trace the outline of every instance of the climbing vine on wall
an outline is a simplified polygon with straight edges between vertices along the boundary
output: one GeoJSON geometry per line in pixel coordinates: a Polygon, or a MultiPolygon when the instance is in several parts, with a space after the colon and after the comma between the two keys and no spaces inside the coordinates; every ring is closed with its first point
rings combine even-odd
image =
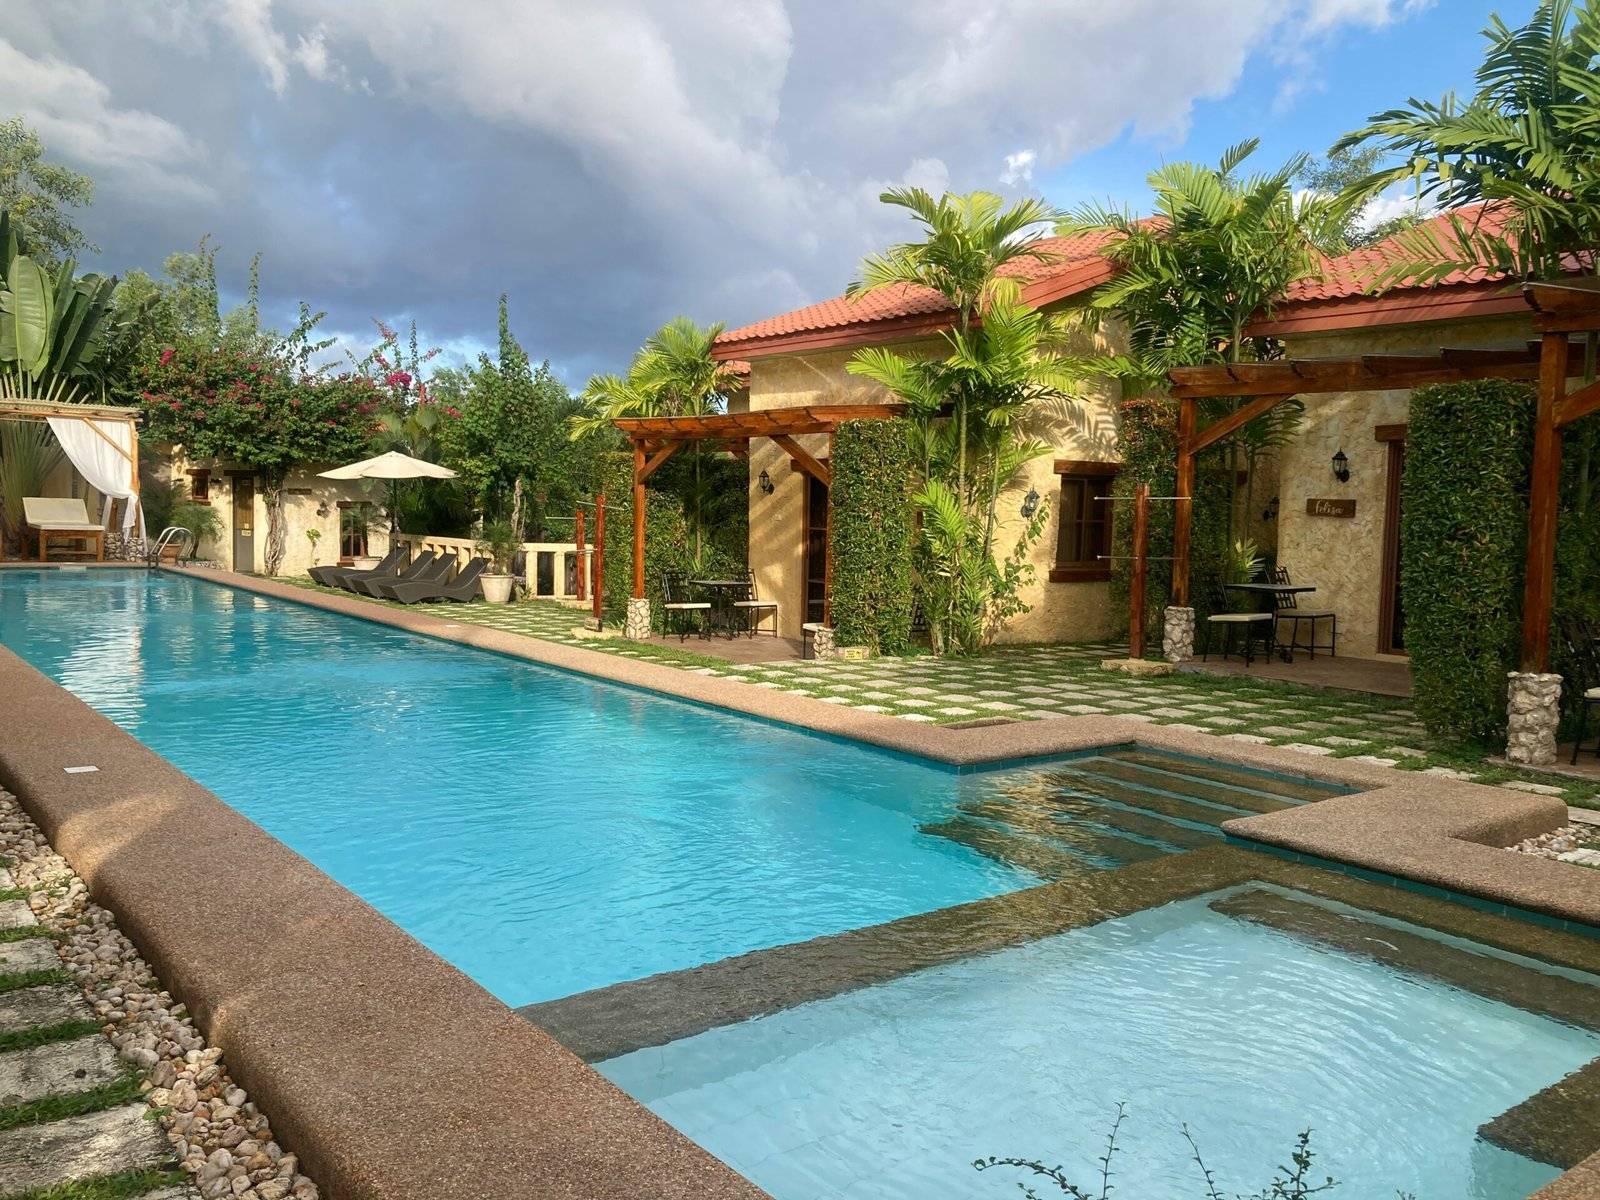
{"type": "Polygon", "coordinates": [[[865,646],[879,653],[903,653],[909,648],[913,606],[912,557],[914,530],[912,491],[913,461],[906,423],[900,420],[862,420],[841,423],[833,443],[831,504],[832,618],[840,646],[865,646]]]}

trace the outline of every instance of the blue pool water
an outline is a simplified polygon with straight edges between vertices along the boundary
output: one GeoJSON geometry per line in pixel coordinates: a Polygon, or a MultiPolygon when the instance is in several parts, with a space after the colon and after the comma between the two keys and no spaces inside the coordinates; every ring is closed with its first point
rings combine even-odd
{"type": "Polygon", "coordinates": [[[208,583],[143,570],[29,571],[0,571],[0,642],[107,715],[507,1002],[519,1005],[993,895],[1038,882],[1035,876],[918,829],[949,815],[967,780],[929,764],[681,703],[208,583]]]}
{"type": "Polygon", "coordinates": [[[1190,1200],[1204,1192],[1181,1128],[1187,1122],[1224,1196],[1263,1190],[1302,1129],[1312,1127],[1317,1183],[1330,1174],[1342,1182],[1333,1196],[1379,1200],[1410,1191],[1419,1200],[1510,1200],[1526,1196],[1558,1172],[1477,1139],[1477,1127],[1600,1054],[1597,1035],[1213,912],[1199,897],[630,1054],[599,1066],[614,1082],[781,1200],[976,1200],[1017,1195],[1015,1171],[977,1175],[970,1163],[989,1156],[1043,1159],[1098,1196],[1098,1159],[1118,1103],[1127,1102],[1113,1195],[1146,1200],[1190,1200]]]}

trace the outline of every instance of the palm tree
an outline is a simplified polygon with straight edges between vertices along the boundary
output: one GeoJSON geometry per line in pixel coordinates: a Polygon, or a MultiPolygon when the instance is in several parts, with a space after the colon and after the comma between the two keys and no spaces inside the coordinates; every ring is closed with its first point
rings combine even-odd
{"type": "Polygon", "coordinates": [[[1420,197],[1451,209],[1481,201],[1486,207],[1396,236],[1395,251],[1373,284],[1431,284],[1462,268],[1484,268],[1492,274],[1524,279],[1551,278],[1571,270],[1594,274],[1600,237],[1600,10],[1586,0],[1543,0],[1527,23],[1512,30],[1496,14],[1483,34],[1490,44],[1475,77],[1479,89],[1464,104],[1452,91],[1435,103],[1412,98],[1405,106],[1378,114],[1334,146],[1336,151],[1371,142],[1399,162],[1356,183],[1352,193],[1361,200],[1399,182],[1414,183],[1420,197]]]}
{"type": "MultiPolygon", "coordinates": [[[[1056,257],[1038,244],[1059,212],[1039,199],[1027,198],[1007,206],[999,195],[978,191],[963,195],[945,194],[936,200],[921,188],[899,188],[882,192],[880,201],[908,210],[927,232],[923,240],[897,244],[862,261],[859,278],[850,284],[845,294],[854,297],[891,286],[927,287],[943,296],[956,311],[956,329],[962,335],[995,303],[1017,304],[1020,300],[1020,281],[1016,274],[1001,274],[1003,268],[1034,262],[1043,265],[1056,257]]],[[[959,491],[965,493],[970,398],[958,388],[945,398],[952,404],[958,444],[956,463],[959,491]]]]}
{"type": "MultiPolygon", "coordinates": [[[[729,398],[741,385],[730,364],[713,358],[714,343],[725,327],[721,322],[702,327],[686,317],[677,317],[649,337],[634,358],[626,375],[604,374],[592,377],[580,398],[584,407],[568,419],[572,441],[608,429],[615,418],[659,416],[702,416],[725,411],[729,398]]],[[[702,468],[702,443],[694,441],[692,493],[687,497],[694,528],[694,557],[697,564],[703,552],[703,515],[709,498],[702,468]]]]}
{"type": "MultiPolygon", "coordinates": [[[[1110,371],[1137,392],[1163,388],[1169,370],[1178,366],[1268,360],[1282,353],[1278,342],[1247,336],[1247,325],[1297,281],[1317,274],[1323,260],[1319,247],[1337,242],[1353,201],[1349,198],[1295,193],[1294,180],[1309,160],[1303,154],[1272,173],[1238,174],[1259,143],[1253,138],[1229,149],[1215,166],[1183,162],[1164,165],[1147,177],[1156,199],[1153,217],[1139,220],[1122,211],[1090,203],[1073,210],[1056,228],[1061,236],[1109,235],[1105,253],[1118,267],[1117,274],[1090,297],[1090,314],[1119,317],[1128,328],[1129,354],[1111,358],[1110,371]]],[[[1227,443],[1230,459],[1243,452],[1249,460],[1289,439],[1303,409],[1290,402],[1255,420],[1227,443]]],[[[1228,410],[1237,401],[1215,402],[1228,410]]]]}

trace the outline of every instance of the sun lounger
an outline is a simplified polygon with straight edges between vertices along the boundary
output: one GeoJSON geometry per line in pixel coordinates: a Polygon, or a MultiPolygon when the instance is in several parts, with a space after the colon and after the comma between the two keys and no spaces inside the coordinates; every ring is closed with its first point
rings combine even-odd
{"type": "Polygon", "coordinates": [[[375,568],[342,567],[335,565],[310,567],[308,573],[313,580],[321,585],[330,587],[339,586],[339,580],[348,577],[362,575],[373,575],[386,576],[394,574],[400,566],[407,550],[403,545],[390,550],[375,568]]]}
{"type": "Polygon", "coordinates": [[[375,595],[368,588],[373,581],[392,582],[404,579],[412,579],[420,577],[434,565],[436,557],[432,551],[425,551],[416,558],[404,572],[381,575],[374,573],[348,576],[338,580],[338,585],[346,590],[365,595],[375,595]]]}
{"type": "Polygon", "coordinates": [[[421,581],[389,584],[383,586],[382,594],[387,598],[409,604],[424,601],[444,601],[469,602],[479,594],[479,579],[488,565],[487,560],[475,556],[460,571],[454,580],[448,583],[429,584],[421,581]]]}
{"type": "Polygon", "coordinates": [[[422,570],[414,574],[410,572],[398,579],[369,579],[364,582],[364,589],[367,594],[381,599],[392,599],[391,589],[400,583],[414,583],[432,586],[442,585],[448,578],[456,563],[455,554],[445,554],[440,556],[422,570]]]}
{"type": "MultiPolygon", "coordinates": [[[[23,553],[25,558],[27,537],[31,534],[37,541],[37,557],[39,562],[47,562],[49,541],[93,541],[95,561],[104,561],[104,528],[89,519],[84,500],[80,498],[24,497],[23,502],[23,553]]],[[[88,551],[63,551],[57,553],[86,556],[88,551]]]]}

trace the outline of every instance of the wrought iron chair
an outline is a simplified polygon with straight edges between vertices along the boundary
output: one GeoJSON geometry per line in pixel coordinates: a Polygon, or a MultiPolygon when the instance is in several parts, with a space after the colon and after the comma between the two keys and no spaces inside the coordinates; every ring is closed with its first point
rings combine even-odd
{"type": "Polygon", "coordinates": [[[1261,636],[1264,652],[1270,657],[1276,614],[1265,612],[1237,613],[1227,611],[1228,598],[1220,580],[1213,578],[1206,583],[1206,590],[1213,612],[1207,618],[1205,645],[1203,649],[1202,661],[1207,661],[1217,632],[1222,630],[1224,646],[1222,656],[1225,661],[1233,650],[1235,631],[1243,634],[1242,656],[1247,667],[1253,662],[1255,637],[1261,636]]]}
{"type": "MultiPolygon", "coordinates": [[[[1291,621],[1291,635],[1288,644],[1289,651],[1299,648],[1298,636],[1302,621],[1310,624],[1310,640],[1305,647],[1313,660],[1318,649],[1317,638],[1317,621],[1326,621],[1329,625],[1328,641],[1325,647],[1330,657],[1336,657],[1337,619],[1334,610],[1311,610],[1300,608],[1295,594],[1286,592],[1273,594],[1275,622],[1291,621]]],[[[1273,569],[1273,583],[1293,585],[1288,569],[1280,565],[1273,569]]]]}
{"type": "Polygon", "coordinates": [[[772,620],[772,637],[778,637],[778,602],[770,600],[763,600],[759,596],[753,571],[748,568],[734,574],[747,585],[731,600],[731,607],[743,615],[747,632],[752,639],[756,636],[763,619],[770,613],[772,620]]]}
{"type": "Polygon", "coordinates": [[[702,637],[709,636],[706,625],[712,607],[709,601],[695,599],[691,594],[686,574],[679,570],[669,570],[662,573],[663,631],[670,635],[675,626],[682,643],[690,632],[696,632],[702,637]]]}
{"type": "MultiPolygon", "coordinates": [[[[1590,708],[1600,708],[1600,629],[1581,618],[1569,618],[1561,623],[1561,632],[1568,658],[1576,674],[1578,709],[1578,726],[1575,736],[1571,764],[1576,765],[1588,725],[1590,708]]],[[[1597,737],[1595,755],[1600,759],[1600,737],[1597,737]]]]}

